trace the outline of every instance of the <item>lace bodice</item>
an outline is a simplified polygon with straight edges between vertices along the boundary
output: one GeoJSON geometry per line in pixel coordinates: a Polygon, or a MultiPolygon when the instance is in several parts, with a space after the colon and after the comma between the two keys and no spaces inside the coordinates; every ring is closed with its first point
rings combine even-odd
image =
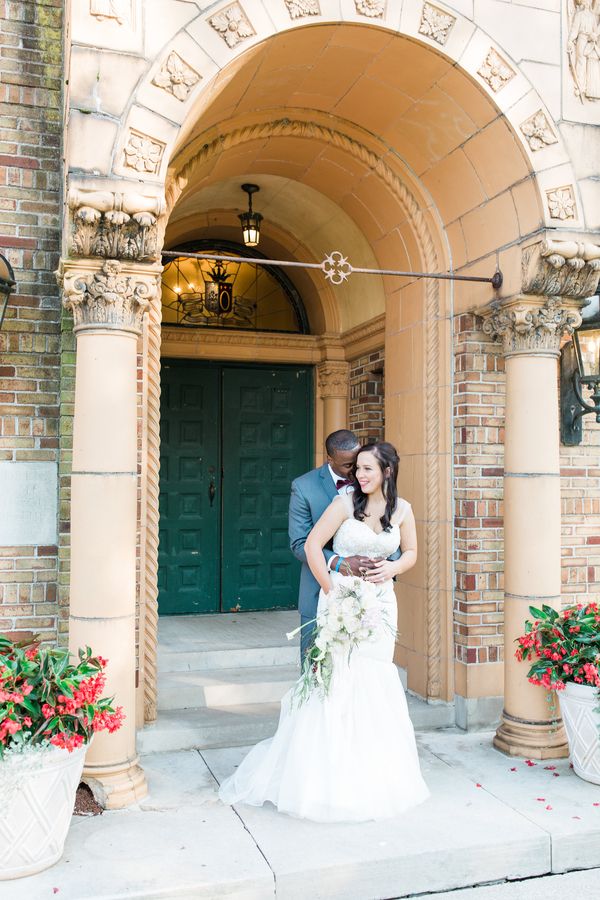
{"type": "Polygon", "coordinates": [[[386,532],[375,533],[369,525],[354,518],[348,503],[349,516],[340,526],[333,539],[333,550],[337,555],[345,557],[356,555],[366,556],[370,558],[382,557],[387,558],[400,546],[400,525],[411,505],[406,501],[399,498],[397,512],[394,518],[399,520],[386,532]]]}

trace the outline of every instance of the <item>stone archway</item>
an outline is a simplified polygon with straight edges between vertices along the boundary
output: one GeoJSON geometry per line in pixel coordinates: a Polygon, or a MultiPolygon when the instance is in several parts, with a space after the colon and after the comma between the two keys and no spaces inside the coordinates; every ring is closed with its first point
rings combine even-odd
{"type": "MultiPolygon", "coordinates": [[[[454,267],[466,272],[490,274],[498,260],[507,276],[506,297],[522,291],[520,245],[543,227],[581,228],[581,205],[569,160],[542,101],[504,50],[466,18],[447,11],[433,27],[425,5],[400,11],[400,3],[344,5],[344,13],[332,23],[326,16],[301,13],[294,19],[284,6],[271,18],[264,3],[231,3],[164,30],[171,36],[146,59],[136,43],[137,25],[131,20],[128,49],[139,54],[130,94],[117,100],[112,120],[89,111],[72,111],[68,154],[69,200],[68,235],[64,253],[66,269],[82,279],[84,295],[96,290],[98,258],[121,259],[121,284],[131,288],[142,271],[152,281],[166,226],[165,190],[170,210],[197,167],[210,158],[229,154],[267,139],[322,142],[360,165],[381,208],[377,185],[394,196],[396,209],[404,209],[404,219],[379,237],[378,254],[381,262],[401,253],[431,269],[454,267]],[[355,51],[367,38],[384,55],[395,51],[423,65],[406,67],[424,74],[423,90],[396,128],[373,124],[380,109],[356,88],[355,121],[347,120],[352,108],[332,115],[326,110],[299,113],[284,96],[251,115],[234,97],[227,108],[228,89],[235,93],[236,78],[246,85],[264,56],[265,42],[284,59],[298,40],[315,47],[327,27],[333,31],[329,47],[355,51]],[[445,133],[463,114],[470,157],[444,143],[445,133]],[[493,179],[484,164],[491,145],[519,170],[516,177],[505,171],[493,179]],[[465,182],[460,200],[473,205],[457,211],[455,179],[465,182]],[[486,215],[494,224],[493,232],[478,240],[486,215]],[[472,178],[477,168],[484,174],[477,184],[472,178]],[[540,127],[547,139],[535,143],[540,127]],[[505,215],[505,231],[495,225],[505,215]]],[[[441,453],[440,403],[448,401],[450,385],[440,381],[440,366],[448,365],[451,306],[463,310],[490,300],[483,291],[441,293],[432,281],[424,289],[415,283],[403,285],[387,308],[388,339],[391,347],[400,347],[399,299],[425,309],[424,384],[438,386],[446,400],[427,404],[423,427],[431,465],[421,467],[426,501],[422,518],[427,531],[427,677],[422,692],[434,699],[451,690],[449,678],[442,688],[441,661],[451,640],[447,631],[448,603],[440,604],[443,546],[439,524],[442,514],[449,525],[449,472],[442,471],[450,452],[441,453]]],[[[149,484],[142,498],[146,534],[142,543],[143,599],[142,621],[147,714],[153,716],[155,673],[158,432],[158,363],[160,352],[160,307],[154,296],[146,332],[146,404],[144,462],[149,484]]],[[[122,23],[103,23],[97,43],[113,49],[115,36],[127,36],[122,23]]],[[[89,17],[79,7],[74,11],[73,40],[87,44],[89,17]]],[[[91,90],[84,66],[72,66],[73,97],[91,90]]],[[[381,93],[400,101],[386,64],[388,82],[382,75],[381,93]]],[[[89,326],[104,334],[114,325],[101,316],[89,326]]],[[[122,774],[131,770],[131,747],[121,761],[122,774]]],[[[452,593],[446,570],[446,602],[452,593]]]]}

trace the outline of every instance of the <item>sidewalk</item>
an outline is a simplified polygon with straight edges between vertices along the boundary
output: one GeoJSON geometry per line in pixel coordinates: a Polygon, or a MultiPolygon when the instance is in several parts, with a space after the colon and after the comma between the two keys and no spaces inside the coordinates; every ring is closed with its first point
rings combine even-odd
{"type": "MultiPolygon", "coordinates": [[[[1,883],[2,900],[108,900],[112,898],[235,898],[239,900],[338,898],[345,900],[377,900],[426,893],[437,893],[508,879],[524,879],[600,866],[600,788],[577,779],[566,760],[546,761],[531,765],[505,756],[491,748],[491,734],[465,734],[452,729],[418,735],[423,771],[433,796],[424,804],[398,820],[358,825],[320,825],[279,815],[272,808],[224,807],[216,797],[217,782],[244,756],[244,748],[148,754],[142,760],[149,779],[150,795],[139,807],[74,820],[62,861],[47,872],[19,881],[1,883]]],[[[536,881],[521,884],[477,888],[462,895],[473,900],[537,899],[536,881]]],[[[568,876],[585,887],[590,900],[600,897],[600,872],[568,876]]],[[[538,895],[549,900],[551,884],[564,879],[544,878],[537,885],[548,884],[538,895]]],[[[462,900],[461,894],[451,894],[447,900],[462,900]]]]}

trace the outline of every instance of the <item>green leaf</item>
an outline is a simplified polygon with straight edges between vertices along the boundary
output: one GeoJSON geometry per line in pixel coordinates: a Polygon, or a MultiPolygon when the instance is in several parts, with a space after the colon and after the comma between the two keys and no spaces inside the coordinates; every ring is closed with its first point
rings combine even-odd
{"type": "Polygon", "coordinates": [[[530,606],[529,609],[530,614],[536,619],[539,619],[543,621],[547,618],[544,612],[536,607],[530,606]]]}
{"type": "Polygon", "coordinates": [[[24,697],[24,698],[20,705],[25,708],[29,712],[33,714],[31,715],[38,716],[40,713],[40,705],[35,701],[30,700],[29,697],[24,697]]]}

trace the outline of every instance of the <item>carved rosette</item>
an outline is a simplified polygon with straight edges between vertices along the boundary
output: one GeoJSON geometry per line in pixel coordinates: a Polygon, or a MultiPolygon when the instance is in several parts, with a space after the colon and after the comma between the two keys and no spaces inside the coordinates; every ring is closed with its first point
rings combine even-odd
{"type": "Polygon", "coordinates": [[[549,123],[544,111],[540,109],[520,124],[520,129],[526,139],[532,151],[535,152],[547,146],[557,143],[558,139],[549,123]]]}
{"type": "Polygon", "coordinates": [[[291,19],[293,20],[305,17],[320,15],[321,11],[319,5],[318,0],[284,0],[291,19]]]}
{"type": "Polygon", "coordinates": [[[386,5],[385,0],[355,0],[355,5],[357,13],[369,18],[383,18],[386,5]]]}
{"type": "Polygon", "coordinates": [[[74,313],[74,333],[100,329],[130,332],[138,336],[141,332],[143,317],[160,288],[159,273],[155,270],[143,274],[138,270],[127,273],[119,260],[106,260],[100,270],[90,271],[64,265],[58,277],[64,291],[63,305],[74,313]]]}
{"type": "Polygon", "coordinates": [[[201,76],[174,51],[171,51],[152,80],[153,84],[171,94],[179,101],[184,102],[195,85],[201,80],[201,76]]]}
{"type": "Polygon", "coordinates": [[[422,11],[419,29],[419,33],[423,34],[441,45],[444,45],[453,26],[455,24],[456,18],[443,10],[429,3],[424,3],[422,11]]]}
{"type": "Polygon", "coordinates": [[[500,90],[515,76],[515,72],[494,48],[490,48],[484,61],[478,70],[478,73],[489,86],[492,91],[496,93],[500,90]]]}
{"type": "Polygon", "coordinates": [[[581,322],[581,316],[577,308],[567,305],[558,297],[550,297],[540,304],[540,299],[522,297],[505,305],[500,304],[488,314],[483,323],[483,332],[502,342],[505,356],[541,354],[559,356],[561,338],[572,333],[581,322]]]}
{"type": "Polygon", "coordinates": [[[255,31],[244,11],[239,3],[235,2],[221,10],[208,19],[209,23],[225,42],[230,49],[232,49],[245,40],[255,35],[255,31]]]}
{"type": "Polygon", "coordinates": [[[325,399],[332,398],[347,398],[349,391],[349,375],[350,367],[348,363],[341,361],[326,361],[317,367],[318,384],[321,398],[325,399]]]}

